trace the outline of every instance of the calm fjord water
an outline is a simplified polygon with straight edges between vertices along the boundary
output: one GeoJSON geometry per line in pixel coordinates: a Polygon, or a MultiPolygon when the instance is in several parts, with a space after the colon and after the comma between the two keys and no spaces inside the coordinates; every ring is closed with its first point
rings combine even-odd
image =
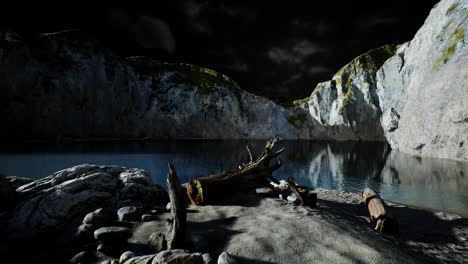
{"type": "MultiPolygon", "coordinates": [[[[389,150],[388,145],[377,143],[291,141],[290,141],[285,141],[280,144],[287,149],[281,156],[284,165],[274,174],[279,180],[292,176],[298,183],[314,187],[349,191],[359,193],[366,186],[372,186],[384,199],[416,206],[468,215],[468,162],[414,157],[409,155],[389,150]]],[[[0,174],[37,178],[45,177],[56,171],[82,163],[106,165],[116,165],[144,169],[150,172],[154,181],[164,186],[168,162],[172,161],[182,182],[198,177],[235,168],[241,163],[249,159],[244,145],[249,144],[254,155],[258,155],[263,149],[265,141],[249,141],[225,140],[221,141],[199,140],[180,140],[174,141],[143,143],[77,143],[62,145],[49,145],[34,144],[27,147],[5,147],[0,150],[0,174]]]]}

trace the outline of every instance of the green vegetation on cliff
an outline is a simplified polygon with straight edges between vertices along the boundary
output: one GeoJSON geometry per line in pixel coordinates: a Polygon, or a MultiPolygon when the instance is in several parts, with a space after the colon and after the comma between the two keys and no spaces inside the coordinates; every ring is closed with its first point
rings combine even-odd
{"type": "MultiPolygon", "coordinates": [[[[465,32],[463,28],[459,27],[458,27],[448,36],[448,40],[449,42],[448,46],[444,49],[443,49],[441,54],[436,60],[433,65],[433,69],[436,70],[440,70],[442,64],[445,64],[452,56],[455,52],[458,44],[459,42],[464,40],[464,36],[465,32]]],[[[443,39],[440,40],[443,41],[443,39]]]]}
{"type": "Polygon", "coordinates": [[[167,81],[173,85],[187,85],[196,88],[201,94],[206,95],[210,94],[217,87],[223,86],[229,88],[237,87],[236,83],[223,74],[211,69],[206,68],[195,65],[186,64],[163,63],[153,60],[140,57],[130,58],[130,62],[138,72],[149,75],[157,75],[163,73],[172,73],[172,74],[167,81]]]}

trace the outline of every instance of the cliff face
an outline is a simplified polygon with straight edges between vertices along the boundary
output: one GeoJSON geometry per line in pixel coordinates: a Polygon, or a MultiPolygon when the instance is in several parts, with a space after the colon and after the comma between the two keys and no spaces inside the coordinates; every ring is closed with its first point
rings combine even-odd
{"type": "Polygon", "coordinates": [[[326,128],[328,137],[333,139],[344,140],[384,141],[385,139],[383,132],[379,123],[380,111],[376,85],[376,72],[389,57],[393,56],[396,49],[395,45],[388,45],[383,47],[372,50],[356,58],[335,74],[332,80],[318,84],[311,96],[308,103],[310,114],[315,120],[326,128]]]}
{"type": "Polygon", "coordinates": [[[397,50],[397,54],[387,61],[379,71],[377,75],[377,89],[382,113],[381,123],[387,139],[393,149],[397,149],[407,153],[440,158],[468,159],[468,51],[466,35],[468,18],[468,2],[461,0],[442,0],[431,12],[424,25],[410,42],[403,45],[397,50]]]}
{"type": "Polygon", "coordinates": [[[285,108],[266,99],[243,91],[233,80],[218,72],[193,65],[161,63],[144,57],[120,58],[80,32],[72,32],[43,35],[33,39],[24,39],[10,32],[1,33],[0,37],[0,116],[3,124],[0,134],[4,138],[27,139],[45,139],[66,138],[81,139],[112,138],[116,139],[201,138],[217,139],[230,138],[264,139],[278,135],[287,139],[388,141],[392,148],[413,154],[442,158],[468,159],[468,111],[466,105],[468,101],[468,60],[465,35],[468,17],[468,2],[459,0],[442,0],[433,10],[412,41],[399,46],[387,45],[370,51],[356,58],[335,74],[332,80],[318,84],[310,97],[295,102],[293,107],[285,108]]]}
{"type": "Polygon", "coordinates": [[[114,55],[80,32],[69,32],[42,36],[26,40],[12,33],[3,33],[3,41],[0,47],[0,86],[2,93],[0,104],[2,122],[3,126],[1,132],[2,137],[26,139],[82,138],[86,139],[99,138],[266,138],[277,135],[287,138],[310,138],[309,130],[302,130],[305,117],[298,121],[294,114],[270,101],[241,90],[235,82],[222,74],[212,70],[192,65],[160,63],[146,58],[134,58],[124,59],[114,55]]]}

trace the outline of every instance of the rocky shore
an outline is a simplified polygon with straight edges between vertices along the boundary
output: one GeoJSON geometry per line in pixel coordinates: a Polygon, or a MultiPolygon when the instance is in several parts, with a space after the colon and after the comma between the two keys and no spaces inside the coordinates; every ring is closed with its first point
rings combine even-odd
{"type": "Polygon", "coordinates": [[[2,199],[0,252],[5,263],[26,263],[46,261],[50,263],[187,263],[399,263],[423,263],[427,262],[448,263],[460,263],[468,257],[468,219],[457,215],[414,208],[402,205],[387,203],[400,224],[400,236],[378,234],[371,225],[369,215],[360,195],[341,191],[316,189],[318,200],[316,208],[300,206],[277,197],[267,197],[253,192],[227,198],[218,205],[187,206],[187,230],[183,249],[167,250],[164,235],[166,224],[172,215],[166,208],[168,196],[165,190],[152,182],[146,171],[113,166],[79,165],[55,173],[45,178],[35,181],[12,177],[0,177],[0,184],[2,199]]]}

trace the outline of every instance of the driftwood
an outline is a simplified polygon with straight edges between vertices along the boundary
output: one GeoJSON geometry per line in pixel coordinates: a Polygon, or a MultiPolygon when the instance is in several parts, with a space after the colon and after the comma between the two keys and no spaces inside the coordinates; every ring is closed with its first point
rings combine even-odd
{"type": "Polygon", "coordinates": [[[295,194],[298,200],[299,205],[306,205],[314,208],[316,207],[317,199],[317,193],[314,192],[308,189],[299,189],[296,183],[295,182],[294,178],[290,177],[287,179],[289,189],[295,194]]]}
{"type": "Polygon", "coordinates": [[[384,202],[378,195],[375,191],[368,187],[366,187],[362,193],[362,197],[369,211],[372,221],[375,225],[374,229],[379,232],[384,233],[389,233],[398,234],[399,230],[398,223],[396,219],[392,214],[389,209],[384,202]]]}
{"type": "Polygon", "coordinates": [[[185,200],[181,185],[173,165],[169,163],[169,172],[167,180],[167,184],[171,206],[171,210],[172,220],[171,218],[166,238],[167,236],[167,248],[170,249],[183,248],[184,239],[185,235],[186,217],[185,200]]]}
{"type": "Polygon", "coordinates": [[[285,150],[283,148],[277,151],[273,151],[275,144],[281,140],[278,137],[268,140],[264,150],[255,161],[248,146],[247,151],[251,161],[245,165],[241,165],[238,170],[232,171],[228,171],[213,175],[199,178],[191,181],[187,184],[187,196],[192,204],[200,205],[216,203],[224,197],[229,196],[238,191],[247,191],[254,188],[268,184],[267,178],[276,183],[279,183],[272,175],[273,171],[277,170],[282,164],[279,158],[276,163],[270,165],[270,161],[280,155],[285,150]]]}

